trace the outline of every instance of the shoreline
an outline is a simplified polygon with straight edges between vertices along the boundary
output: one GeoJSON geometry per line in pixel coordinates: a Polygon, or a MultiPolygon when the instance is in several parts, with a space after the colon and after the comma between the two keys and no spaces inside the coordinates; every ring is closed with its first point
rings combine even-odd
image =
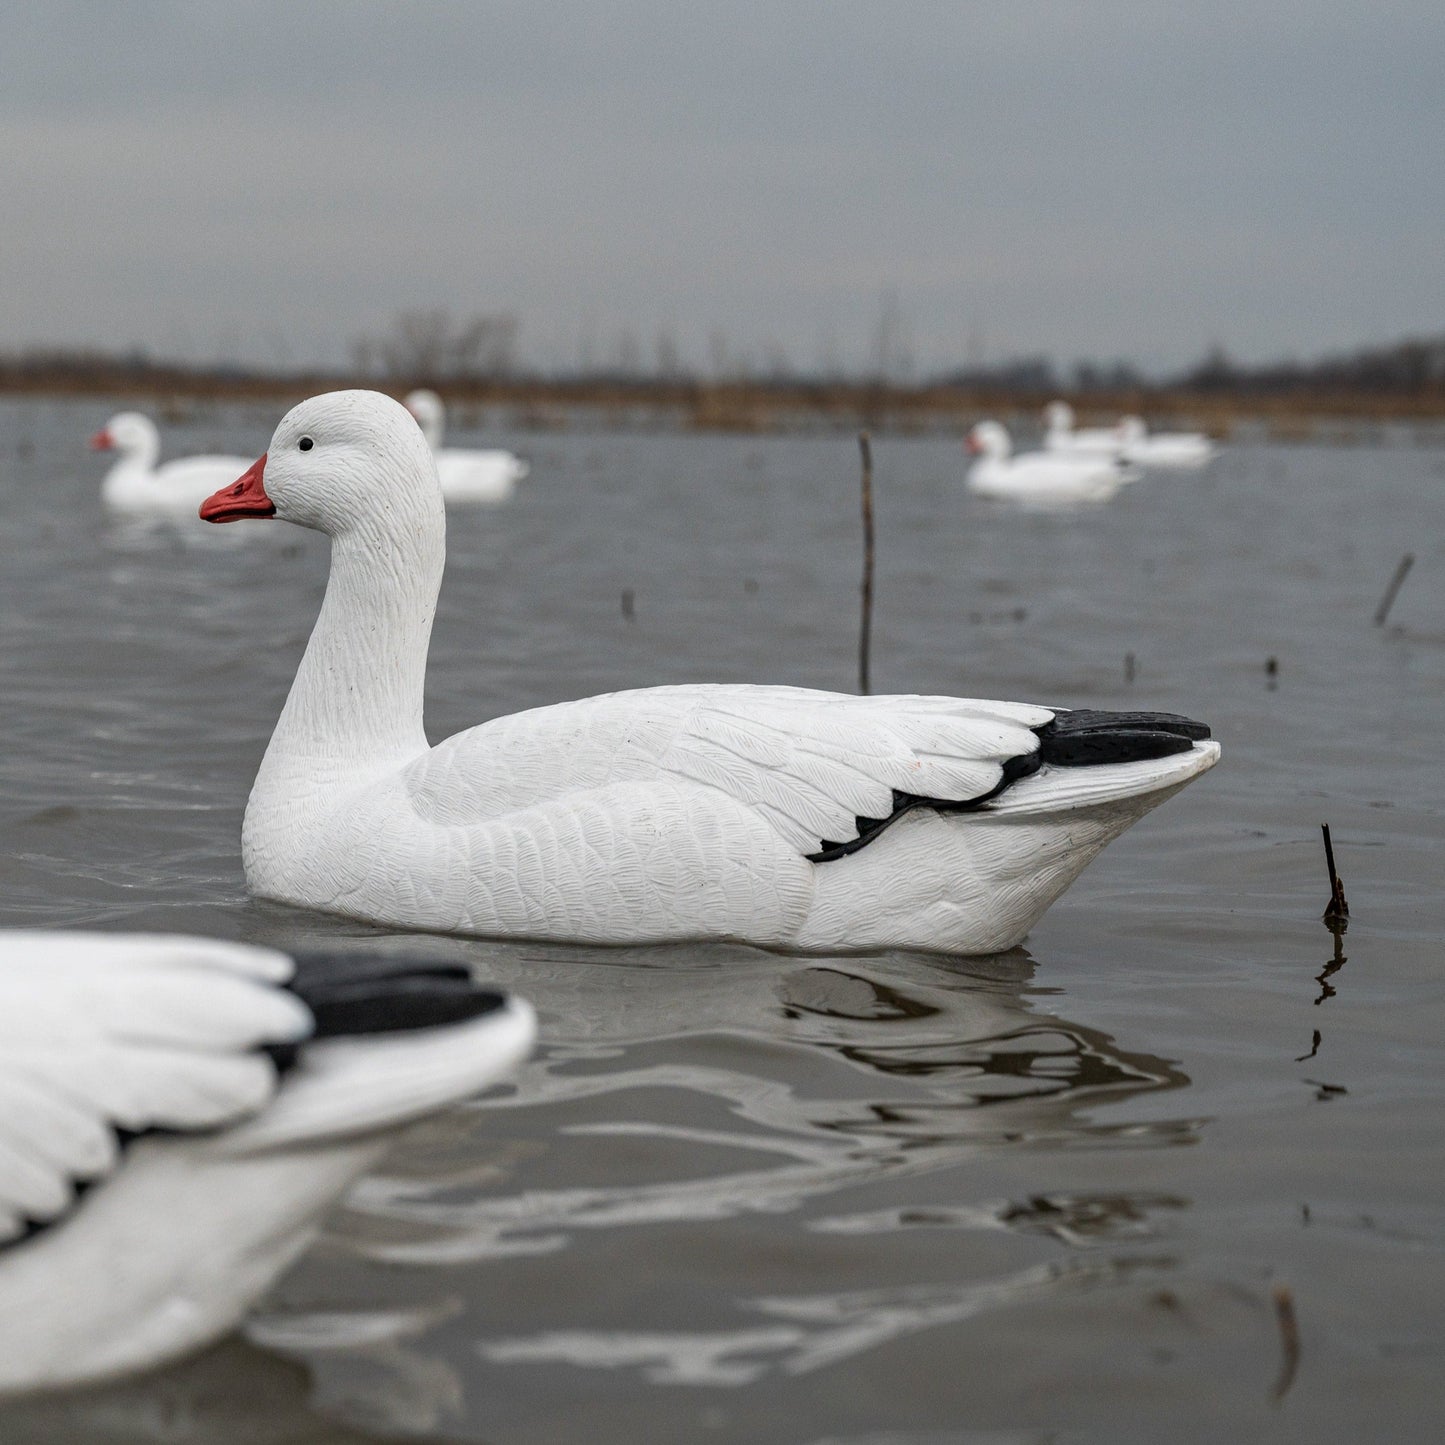
{"type": "MultiPolygon", "coordinates": [[[[1106,425],[1129,413],[1142,416],[1150,426],[1203,430],[1219,440],[1247,432],[1290,441],[1396,425],[1436,428],[1445,425],[1445,386],[1405,394],[1342,389],[1282,393],[1161,389],[1044,393],[1013,388],[804,381],[674,381],[663,379],[574,379],[499,378],[428,381],[454,408],[506,412],[511,428],[536,431],[569,430],[582,424],[740,433],[849,432],[864,429],[893,434],[960,434],[981,417],[995,417],[1022,430],[1036,429],[1043,406],[1057,395],[1071,402],[1081,425],[1106,425]]],[[[229,374],[173,367],[117,368],[0,368],[0,399],[118,397],[176,409],[196,404],[246,401],[288,403],[319,392],[360,385],[401,396],[421,382],[330,372],[229,374]]]]}

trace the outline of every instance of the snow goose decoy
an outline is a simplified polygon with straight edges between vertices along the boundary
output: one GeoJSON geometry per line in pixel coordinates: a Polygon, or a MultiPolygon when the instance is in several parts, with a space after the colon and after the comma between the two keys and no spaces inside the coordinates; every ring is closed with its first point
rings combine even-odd
{"type": "Polygon", "coordinates": [[[294,960],[273,950],[191,937],[0,931],[0,1394],[80,1384],[159,1364],[225,1333],[315,1236],[325,1209],[382,1154],[399,1127],[471,1095],[511,1070],[528,1053],[536,1027],[529,1006],[474,985],[464,969],[376,959],[294,960]]]}
{"type": "Polygon", "coordinates": [[[116,451],[119,456],[102,481],[102,498],[106,505],[118,511],[181,514],[192,514],[201,501],[248,464],[246,459],[220,455],[205,455],[176,460],[157,467],[161,444],[155,424],[142,413],[124,412],[113,416],[88,442],[92,450],[116,451]]]}
{"type": "Polygon", "coordinates": [[[378,393],[351,390],[308,399],[282,418],[267,454],[200,509],[207,521],[276,516],[330,534],[331,573],[319,616],[247,804],[241,846],[248,885],[255,896],[390,924],[464,933],[619,944],[729,938],[783,951],[865,951],[897,947],[976,953],[1010,948],[1107,842],[1219,758],[1206,726],[1173,715],[1081,713],[1025,704],[932,697],[858,697],[786,687],[685,685],[616,693],[497,718],[430,747],[421,720],[426,654],[444,564],[446,519],[429,448],[404,408],[378,393]]]}
{"type": "Polygon", "coordinates": [[[1205,467],[1217,453],[1217,449],[1206,435],[1196,432],[1149,433],[1144,420],[1138,416],[1125,417],[1119,427],[1123,455],[1129,463],[1151,469],[1195,470],[1205,467]]]}
{"type": "Polygon", "coordinates": [[[1075,412],[1069,402],[1053,401],[1045,409],[1044,450],[1051,453],[1113,457],[1120,456],[1123,442],[1123,434],[1119,425],[1100,428],[1075,428],[1075,412]]]}
{"type": "Polygon", "coordinates": [[[1013,456],[1009,432],[998,422],[986,421],[973,426],[966,439],[966,450],[977,459],[967,472],[966,487],[980,496],[1041,506],[1104,502],[1113,497],[1123,483],[1134,480],[1136,475],[1116,456],[1035,452],[1013,456]]]}
{"type": "Polygon", "coordinates": [[[442,447],[445,419],[444,403],[434,391],[424,389],[411,392],[403,403],[416,420],[433,452],[444,499],[453,502],[499,503],[511,498],[516,482],[528,475],[529,464],[505,449],[484,449],[468,450],[442,447]]]}

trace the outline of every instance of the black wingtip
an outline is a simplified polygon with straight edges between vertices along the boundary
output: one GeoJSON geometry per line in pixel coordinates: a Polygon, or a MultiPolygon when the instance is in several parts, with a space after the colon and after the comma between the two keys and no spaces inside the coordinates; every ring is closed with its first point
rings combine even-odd
{"type": "Polygon", "coordinates": [[[1189,751],[1195,741],[1207,740],[1211,735],[1208,725],[1181,715],[1145,711],[1115,712],[1091,709],[1059,711],[1053,721],[1035,730],[1040,740],[1040,761],[1057,766],[1090,766],[1156,759],[1189,751]]]}
{"type": "Polygon", "coordinates": [[[333,1037],[424,1029],[468,1021],[502,1009],[508,1002],[506,994],[478,985],[464,965],[428,959],[306,953],[294,955],[297,969],[288,987],[310,1008],[316,1023],[314,1038],[333,1037]]]}

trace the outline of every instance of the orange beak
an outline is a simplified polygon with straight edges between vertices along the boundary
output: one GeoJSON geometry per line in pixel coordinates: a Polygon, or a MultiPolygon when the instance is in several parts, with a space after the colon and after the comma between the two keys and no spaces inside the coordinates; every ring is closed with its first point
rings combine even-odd
{"type": "Polygon", "coordinates": [[[264,454],[234,483],[222,489],[204,501],[199,508],[200,519],[216,523],[223,523],[246,518],[269,518],[275,515],[275,506],[264,489],[264,470],[268,455],[264,454]]]}

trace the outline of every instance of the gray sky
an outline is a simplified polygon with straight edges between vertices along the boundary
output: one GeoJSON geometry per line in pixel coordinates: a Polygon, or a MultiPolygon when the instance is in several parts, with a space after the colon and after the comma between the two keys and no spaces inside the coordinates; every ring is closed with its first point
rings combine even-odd
{"type": "Polygon", "coordinates": [[[649,359],[659,330],[673,334],[685,361],[706,367],[714,332],[757,362],[780,350],[796,366],[864,363],[890,290],[918,371],[1026,352],[1183,364],[1217,340],[1245,359],[1316,352],[1445,328],[1445,7],[1437,0],[1176,0],[1068,0],[643,3],[428,3],[424,0],[46,1],[0,7],[0,351],[38,342],[148,348],[203,359],[331,361],[407,308],[516,313],[524,356],[548,367],[616,356],[627,331],[649,359]]]}

